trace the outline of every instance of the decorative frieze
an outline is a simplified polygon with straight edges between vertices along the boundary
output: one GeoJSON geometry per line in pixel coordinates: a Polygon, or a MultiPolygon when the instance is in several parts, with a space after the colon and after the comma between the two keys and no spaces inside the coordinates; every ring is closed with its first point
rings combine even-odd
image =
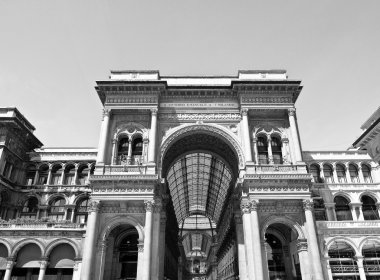
{"type": "Polygon", "coordinates": [[[178,114],[172,113],[174,114],[166,113],[162,113],[160,114],[159,115],[159,119],[163,121],[217,121],[238,121],[242,120],[240,114],[234,113],[176,113],[178,114]]]}
{"type": "Polygon", "coordinates": [[[242,103],[286,103],[292,103],[292,99],[294,99],[290,96],[288,97],[282,96],[283,97],[279,97],[267,96],[269,97],[259,96],[255,97],[249,96],[246,97],[242,97],[241,100],[242,103]]]}

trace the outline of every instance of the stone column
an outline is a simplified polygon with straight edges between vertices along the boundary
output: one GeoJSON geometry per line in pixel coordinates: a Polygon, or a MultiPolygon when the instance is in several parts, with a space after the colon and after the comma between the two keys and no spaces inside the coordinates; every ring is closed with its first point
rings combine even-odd
{"type": "Polygon", "coordinates": [[[160,236],[161,214],[162,205],[160,197],[159,199],[155,199],[155,204],[153,208],[153,212],[152,231],[156,234],[152,234],[152,255],[151,260],[152,258],[151,265],[151,279],[154,280],[158,280],[159,270],[159,259],[160,255],[159,251],[160,247],[160,240],[161,242],[160,236]]]}
{"type": "Polygon", "coordinates": [[[89,164],[88,165],[88,171],[86,183],[88,184],[90,180],[91,173],[91,169],[93,166],[93,164],[91,163],[89,164]]]}
{"type": "Polygon", "coordinates": [[[165,241],[166,221],[167,220],[166,215],[167,214],[163,211],[161,212],[160,225],[160,234],[159,247],[159,264],[158,279],[162,280],[163,278],[164,280],[164,270],[165,250],[166,246],[165,241]]]}
{"type": "Polygon", "coordinates": [[[127,160],[127,164],[130,165],[132,164],[132,145],[133,143],[131,138],[129,138],[128,141],[128,149],[127,160]]]}
{"type": "Polygon", "coordinates": [[[333,169],[333,179],[335,183],[340,183],[338,179],[337,173],[336,170],[336,165],[335,161],[332,165],[333,169]]]}
{"type": "Polygon", "coordinates": [[[284,138],[282,139],[283,147],[282,151],[283,163],[286,164],[290,164],[292,161],[290,154],[289,147],[289,142],[288,138],[284,138]]]}
{"type": "Polygon", "coordinates": [[[312,270],[310,266],[310,260],[308,252],[308,244],[306,239],[299,239],[296,244],[300,265],[300,267],[302,279],[308,280],[311,279],[312,275],[313,275],[312,270]]]}
{"type": "Polygon", "coordinates": [[[245,251],[244,240],[244,234],[242,218],[240,214],[241,213],[236,213],[235,216],[236,237],[237,245],[238,265],[239,271],[239,279],[242,280],[246,280],[248,279],[247,270],[247,263],[245,251]]]}
{"type": "Polygon", "coordinates": [[[77,164],[75,164],[75,171],[73,180],[71,184],[72,185],[77,185],[78,175],[78,171],[79,165],[77,164]]]}
{"type": "Polygon", "coordinates": [[[97,164],[104,164],[105,160],[105,155],[107,144],[107,139],[109,127],[110,117],[110,110],[104,109],[103,112],[103,118],[101,128],[101,132],[99,140],[98,150],[97,157],[97,164]]]}
{"type": "Polygon", "coordinates": [[[358,221],[358,216],[356,211],[357,203],[349,203],[350,208],[352,217],[353,219],[353,221],[358,221]]]}
{"type": "Polygon", "coordinates": [[[148,162],[153,163],[155,162],[156,156],[156,144],[157,132],[156,134],[157,126],[157,114],[158,110],[155,108],[156,109],[151,109],[151,128],[149,132],[149,137],[148,156],[148,162]]]}
{"type": "Polygon", "coordinates": [[[323,163],[319,163],[320,175],[320,179],[321,177],[322,182],[325,182],[325,179],[323,169],[323,163]]]}
{"type": "Polygon", "coordinates": [[[365,183],[364,176],[363,176],[361,163],[359,163],[358,170],[359,183],[365,183]]]}
{"type": "Polygon", "coordinates": [[[244,108],[242,110],[241,108],[242,122],[242,127],[243,141],[246,159],[247,162],[251,162],[252,160],[252,153],[250,143],[249,127],[248,120],[248,109],[244,108]]]}
{"type": "Polygon", "coordinates": [[[80,280],[81,270],[82,259],[75,259],[74,262],[73,271],[73,275],[72,280],[80,280]]]}
{"type": "Polygon", "coordinates": [[[39,174],[39,166],[36,171],[34,179],[32,185],[37,185],[38,184],[39,174]]]}
{"type": "Polygon", "coordinates": [[[92,274],[94,270],[93,266],[96,246],[96,239],[97,224],[98,216],[100,208],[100,201],[91,201],[89,209],[86,234],[85,241],[85,247],[84,245],[85,250],[83,251],[82,274],[81,280],[92,280],[94,279],[92,274]]]}
{"type": "Polygon", "coordinates": [[[273,155],[271,143],[271,138],[269,134],[267,138],[268,152],[268,160],[269,164],[273,164],[274,163],[273,159],[273,155]]]}
{"type": "Polygon", "coordinates": [[[330,264],[329,257],[327,257],[325,258],[326,268],[327,272],[328,280],[333,280],[333,278],[330,264]]]}
{"type": "Polygon", "coordinates": [[[314,273],[314,279],[317,280],[323,280],[323,276],[319,248],[317,238],[316,229],[314,224],[314,220],[312,211],[313,207],[313,203],[312,199],[308,199],[303,201],[304,210],[305,214],[306,222],[306,228],[308,235],[310,251],[314,273]]]}
{"type": "Polygon", "coordinates": [[[325,203],[326,214],[328,222],[329,221],[336,221],[335,208],[335,203],[325,203]]]}
{"type": "Polygon", "coordinates": [[[152,214],[154,206],[154,201],[146,201],[144,202],[146,211],[144,233],[145,231],[144,239],[145,237],[144,244],[144,271],[142,277],[143,280],[150,280],[151,266],[152,244],[152,225],[153,223],[152,214]]]}
{"type": "Polygon", "coordinates": [[[252,235],[252,243],[253,247],[255,270],[256,279],[264,279],[263,272],[262,253],[261,249],[260,230],[258,214],[258,207],[259,201],[257,200],[251,200],[251,211],[250,215],[251,219],[252,235]]]}
{"type": "Polygon", "coordinates": [[[44,259],[40,261],[40,268],[38,278],[38,280],[44,280],[45,275],[48,264],[48,263],[47,259],[44,259]]]}
{"type": "Polygon", "coordinates": [[[61,177],[59,181],[59,184],[62,185],[64,184],[65,175],[65,171],[66,165],[64,162],[62,165],[62,170],[61,177]]]}
{"type": "Polygon", "coordinates": [[[366,280],[365,269],[364,271],[363,260],[363,256],[356,256],[356,260],[358,267],[359,274],[360,276],[360,280],[366,280]]]}
{"type": "Polygon", "coordinates": [[[258,159],[258,152],[257,143],[257,139],[255,138],[253,138],[252,143],[254,150],[254,154],[255,164],[259,164],[258,159]]]}
{"type": "Polygon", "coordinates": [[[289,121],[291,133],[294,146],[295,156],[296,161],[298,162],[302,161],[302,156],[301,147],[299,139],[298,130],[295,117],[296,113],[296,109],[294,108],[290,108],[292,109],[288,109],[289,121]]]}
{"type": "Polygon", "coordinates": [[[352,183],[351,178],[349,171],[349,163],[345,163],[345,168],[346,168],[345,172],[346,178],[347,183],[352,183]]]}
{"type": "Polygon", "coordinates": [[[52,170],[52,166],[53,165],[49,164],[48,174],[47,181],[45,185],[47,185],[51,184],[52,170]]]}
{"type": "Polygon", "coordinates": [[[144,256],[144,244],[142,240],[138,240],[139,242],[137,246],[138,250],[137,270],[136,280],[137,279],[142,279],[143,272],[145,269],[143,262],[144,256]]]}
{"type": "Polygon", "coordinates": [[[251,280],[256,280],[255,277],[254,255],[253,249],[252,230],[250,214],[251,208],[251,204],[248,199],[244,198],[240,203],[240,206],[242,214],[243,225],[244,237],[245,249],[247,261],[247,265],[248,279],[251,280]]]}
{"type": "Polygon", "coordinates": [[[6,266],[5,275],[3,280],[11,280],[11,275],[13,267],[15,264],[14,259],[9,257],[8,256],[6,266]]]}
{"type": "Polygon", "coordinates": [[[116,165],[117,163],[117,147],[118,143],[117,139],[113,139],[112,142],[112,165],[116,165]]]}

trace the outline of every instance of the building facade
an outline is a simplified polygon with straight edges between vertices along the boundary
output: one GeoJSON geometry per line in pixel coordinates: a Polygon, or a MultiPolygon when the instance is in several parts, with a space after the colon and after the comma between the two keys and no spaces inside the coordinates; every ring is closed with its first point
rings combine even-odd
{"type": "Polygon", "coordinates": [[[345,151],[303,151],[298,130],[295,103],[302,89],[301,81],[288,79],[284,70],[240,71],[236,77],[163,77],[156,71],[112,71],[109,80],[97,81],[96,90],[104,107],[98,148],[45,148],[34,135],[34,128],[16,108],[0,108],[0,279],[44,279],[79,280],[168,279],[323,280],[380,279],[380,226],[379,213],[380,191],[380,173],[378,161],[372,159],[365,150],[353,149],[345,151]]]}

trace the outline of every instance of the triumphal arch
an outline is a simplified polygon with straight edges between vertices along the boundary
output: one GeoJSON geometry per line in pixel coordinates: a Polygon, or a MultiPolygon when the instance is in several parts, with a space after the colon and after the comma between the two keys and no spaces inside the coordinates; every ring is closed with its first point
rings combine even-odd
{"type": "Polygon", "coordinates": [[[236,77],[163,77],[156,71],[112,71],[109,79],[97,82],[96,90],[104,107],[99,144],[94,173],[89,180],[92,189],[80,279],[245,279],[249,280],[274,279],[324,279],[312,208],[311,191],[312,177],[308,172],[303,159],[297,124],[295,104],[302,88],[300,80],[289,80],[285,71],[240,71],[236,77]]]}

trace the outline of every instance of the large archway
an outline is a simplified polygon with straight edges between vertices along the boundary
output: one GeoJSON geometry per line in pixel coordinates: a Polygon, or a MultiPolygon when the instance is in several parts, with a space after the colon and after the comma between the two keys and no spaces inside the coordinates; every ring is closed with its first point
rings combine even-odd
{"type": "Polygon", "coordinates": [[[184,131],[180,130],[167,138],[162,147],[161,160],[161,177],[165,179],[166,184],[163,191],[169,198],[166,208],[167,217],[164,276],[170,279],[217,279],[216,273],[222,271],[234,277],[239,275],[236,255],[235,228],[233,224],[233,213],[231,200],[233,189],[239,174],[239,168],[242,164],[242,155],[241,150],[237,149],[235,139],[222,129],[206,129],[206,125],[187,127],[184,131]],[[230,269],[224,271],[225,266],[230,269]]]}

